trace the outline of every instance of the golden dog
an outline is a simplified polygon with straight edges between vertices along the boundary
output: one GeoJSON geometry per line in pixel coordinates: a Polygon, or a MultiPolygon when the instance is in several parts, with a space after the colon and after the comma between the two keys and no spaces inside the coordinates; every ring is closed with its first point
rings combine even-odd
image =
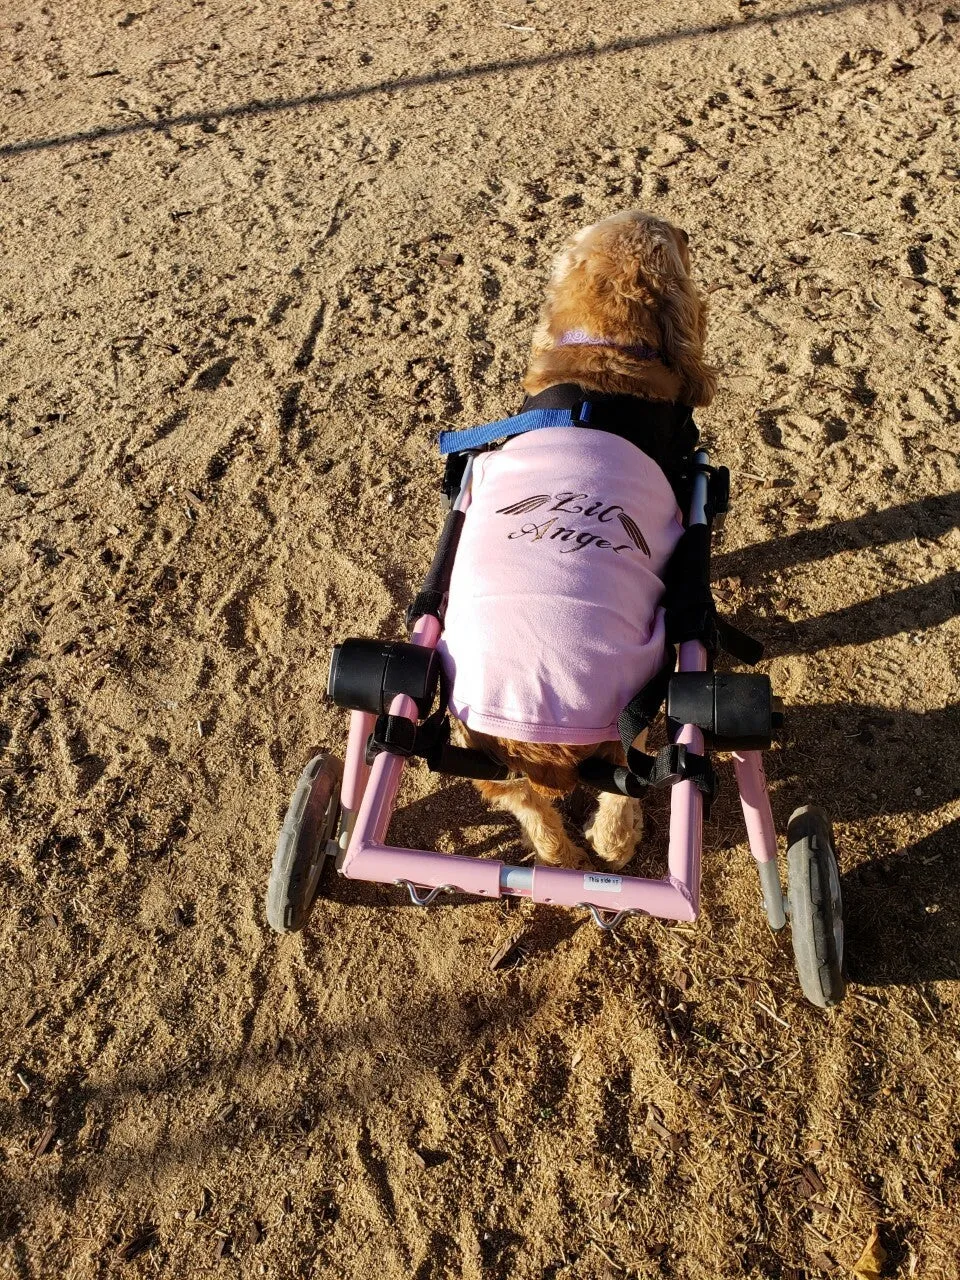
{"type": "MultiPolygon", "coordinates": [[[[530,396],[560,384],[575,383],[587,391],[627,395],[646,400],[693,406],[708,405],[716,389],[716,374],[703,358],[707,307],[691,280],[687,234],[663,220],[639,211],[625,211],[576,233],[555,262],[523,384],[530,396]],[[570,343],[570,332],[585,334],[584,344],[570,343]],[[635,350],[650,347],[658,358],[650,359],[635,350]]],[[[552,800],[571,792],[578,782],[577,765],[591,754],[624,764],[623,749],[619,741],[580,746],[529,743],[477,733],[456,721],[458,740],[502,760],[518,777],[504,782],[476,781],[477,790],[495,807],[513,813],[538,861],[551,865],[584,866],[584,854],[569,839],[552,800]]],[[[610,868],[621,868],[634,854],[640,818],[640,803],[627,797],[603,793],[586,835],[600,861],[610,868]]]]}

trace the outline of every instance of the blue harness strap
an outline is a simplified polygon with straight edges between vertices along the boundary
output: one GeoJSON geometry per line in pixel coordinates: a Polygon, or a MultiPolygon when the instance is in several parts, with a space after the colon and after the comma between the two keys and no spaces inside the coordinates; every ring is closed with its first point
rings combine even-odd
{"type": "Polygon", "coordinates": [[[572,408],[554,409],[533,409],[506,419],[464,430],[441,432],[439,440],[440,453],[444,455],[478,449],[497,440],[544,428],[585,425],[590,419],[590,402],[585,402],[572,408]]]}

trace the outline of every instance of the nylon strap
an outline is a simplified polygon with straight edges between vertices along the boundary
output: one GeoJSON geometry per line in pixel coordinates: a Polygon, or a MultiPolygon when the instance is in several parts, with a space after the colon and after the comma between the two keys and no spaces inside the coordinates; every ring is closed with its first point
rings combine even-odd
{"type": "Polygon", "coordinates": [[[367,743],[366,754],[367,763],[371,763],[377,754],[386,751],[407,757],[412,756],[423,758],[429,763],[437,758],[448,742],[450,729],[448,715],[448,705],[452,687],[444,665],[440,662],[439,673],[439,700],[437,708],[417,726],[404,716],[385,715],[378,716],[373,733],[367,743]]]}
{"type": "Polygon", "coordinates": [[[654,720],[666,698],[668,685],[675,668],[676,655],[672,645],[667,645],[664,661],[660,669],[633,697],[620,713],[617,722],[617,727],[625,753],[630,752],[636,739],[654,720]]]}
{"type": "Polygon", "coordinates": [[[569,409],[536,409],[521,413],[512,417],[465,430],[441,432],[439,440],[440,451],[442,455],[477,449],[494,441],[545,428],[583,425],[590,421],[590,405],[588,401],[569,409]]]}
{"type": "Polygon", "coordinates": [[[708,806],[717,791],[717,776],[708,757],[692,752],[684,744],[668,744],[654,756],[632,749],[627,754],[627,766],[633,776],[644,786],[652,788],[683,781],[691,781],[703,795],[708,806]]]}

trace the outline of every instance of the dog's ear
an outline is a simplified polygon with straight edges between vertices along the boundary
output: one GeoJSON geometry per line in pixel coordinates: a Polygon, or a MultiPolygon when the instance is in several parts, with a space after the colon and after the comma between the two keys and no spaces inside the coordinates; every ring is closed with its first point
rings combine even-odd
{"type": "Polygon", "coordinates": [[[717,374],[703,359],[703,346],[706,334],[707,304],[705,298],[699,293],[686,271],[673,235],[657,237],[645,266],[650,271],[649,285],[656,296],[655,312],[660,331],[660,347],[666,363],[683,379],[685,400],[692,406],[708,405],[716,392],[717,374]]]}

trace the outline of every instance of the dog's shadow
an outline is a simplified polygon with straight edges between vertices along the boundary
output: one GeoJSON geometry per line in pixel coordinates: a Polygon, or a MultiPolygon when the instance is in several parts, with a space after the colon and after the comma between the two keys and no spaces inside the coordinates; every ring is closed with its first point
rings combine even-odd
{"type": "Polygon", "coordinates": [[[442,850],[479,857],[495,853],[500,856],[508,852],[520,856],[519,831],[516,823],[509,815],[492,810],[483,800],[473,786],[466,780],[435,777],[431,793],[408,803],[395,811],[389,830],[390,843],[412,848],[442,850]]]}

